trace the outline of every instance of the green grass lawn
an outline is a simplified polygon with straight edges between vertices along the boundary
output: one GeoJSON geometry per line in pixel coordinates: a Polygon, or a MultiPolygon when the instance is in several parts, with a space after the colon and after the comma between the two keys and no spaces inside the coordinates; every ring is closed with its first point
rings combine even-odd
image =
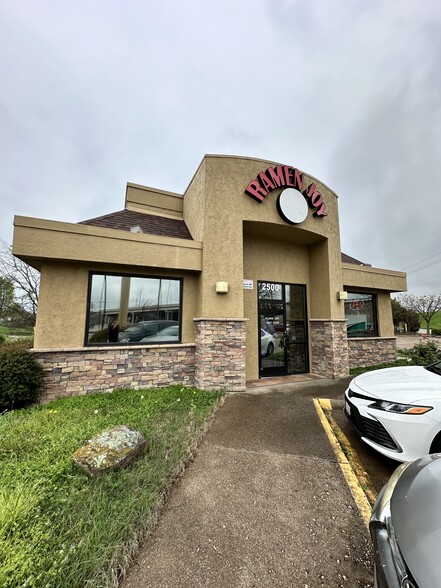
{"type": "Polygon", "coordinates": [[[2,326],[0,326],[0,334],[7,336],[21,336],[28,337],[33,336],[34,329],[32,327],[30,328],[14,328],[2,326]]]}
{"type": "MultiPolygon", "coordinates": [[[[441,311],[438,311],[434,316],[430,322],[430,328],[433,329],[433,328],[441,330],[441,311]]],[[[425,329],[426,327],[426,322],[425,320],[421,318],[420,327],[420,328],[425,329]]]]}
{"type": "Polygon", "coordinates": [[[122,390],[54,401],[48,405],[7,413],[0,416],[0,584],[2,588],[23,587],[72,588],[88,586],[95,588],[110,586],[119,566],[123,566],[138,540],[148,532],[156,510],[172,481],[180,472],[219,402],[221,395],[179,386],[137,391],[122,390]],[[148,440],[148,450],[127,469],[91,478],[71,464],[71,454],[89,438],[118,424],[123,424],[142,432],[148,440]]]}
{"type": "Polygon", "coordinates": [[[405,366],[409,365],[408,360],[403,358],[396,361],[392,363],[386,363],[370,366],[351,368],[350,370],[350,374],[355,376],[365,372],[372,371],[380,369],[392,367],[405,366]]]}

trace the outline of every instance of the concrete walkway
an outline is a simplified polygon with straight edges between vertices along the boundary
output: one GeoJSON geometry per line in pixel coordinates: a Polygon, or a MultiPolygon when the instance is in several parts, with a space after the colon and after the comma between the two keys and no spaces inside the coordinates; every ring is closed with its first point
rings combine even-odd
{"type": "Polygon", "coordinates": [[[228,396],[201,446],[196,459],[173,490],[156,529],[140,553],[138,561],[122,584],[123,588],[206,588],[297,587],[301,588],[373,586],[370,542],[369,537],[314,408],[312,397],[341,398],[349,378],[338,381],[328,380],[280,385],[228,396]]]}

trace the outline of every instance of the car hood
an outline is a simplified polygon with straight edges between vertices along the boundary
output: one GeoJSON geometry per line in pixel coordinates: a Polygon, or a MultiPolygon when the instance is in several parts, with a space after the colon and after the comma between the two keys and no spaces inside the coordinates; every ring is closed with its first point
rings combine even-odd
{"type": "Polygon", "coordinates": [[[400,402],[414,402],[424,398],[426,400],[434,398],[441,399],[441,376],[429,371],[421,366],[406,366],[402,367],[388,368],[365,373],[358,376],[351,382],[350,388],[355,392],[372,396],[376,398],[400,402]]]}
{"type": "Polygon", "coordinates": [[[179,337],[175,335],[171,335],[167,336],[166,335],[160,336],[162,335],[159,335],[155,336],[147,337],[141,340],[142,343],[147,343],[166,342],[170,342],[170,343],[178,341],[179,337]]]}
{"type": "Polygon", "coordinates": [[[432,454],[417,460],[408,467],[400,478],[394,490],[391,500],[391,518],[400,550],[411,572],[419,586],[439,586],[439,579],[441,575],[441,560],[439,556],[439,546],[441,542],[441,454],[432,454]]]}

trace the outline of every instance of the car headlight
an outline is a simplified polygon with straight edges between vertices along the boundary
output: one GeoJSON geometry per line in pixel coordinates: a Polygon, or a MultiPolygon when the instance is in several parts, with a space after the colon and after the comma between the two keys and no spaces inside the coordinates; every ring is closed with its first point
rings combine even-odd
{"type": "Polygon", "coordinates": [[[417,415],[424,414],[428,412],[434,408],[430,406],[419,406],[408,404],[404,404],[381,400],[379,400],[369,405],[369,408],[374,408],[379,410],[383,410],[389,412],[403,414],[410,414],[417,415]]]}

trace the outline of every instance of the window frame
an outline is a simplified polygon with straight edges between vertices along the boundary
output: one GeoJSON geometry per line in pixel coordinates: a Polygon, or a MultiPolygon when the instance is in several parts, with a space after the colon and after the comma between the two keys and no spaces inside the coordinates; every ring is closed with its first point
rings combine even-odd
{"type": "MultiPolygon", "coordinates": [[[[130,346],[140,346],[165,345],[182,344],[182,325],[183,303],[183,278],[179,277],[164,275],[130,273],[118,272],[110,272],[89,270],[88,275],[88,285],[86,307],[85,327],[84,332],[84,347],[103,347],[130,346]],[[158,342],[149,344],[145,342],[137,341],[132,341],[125,343],[118,342],[114,343],[108,341],[102,342],[91,342],[88,340],[89,336],[90,310],[91,297],[93,276],[111,276],[123,278],[125,277],[134,278],[154,279],[159,280],[171,280],[179,282],[179,317],[178,321],[179,329],[179,337],[178,341],[170,341],[158,342]]],[[[153,321],[163,319],[150,319],[153,321]]]]}
{"type": "MultiPolygon", "coordinates": [[[[373,292],[365,291],[358,291],[347,289],[348,297],[348,302],[350,302],[349,295],[357,295],[370,296],[371,298],[373,318],[373,329],[374,333],[372,334],[357,335],[351,336],[348,332],[348,324],[346,328],[347,339],[368,338],[379,337],[378,307],[377,298],[377,293],[373,292]]],[[[345,311],[345,320],[348,321],[347,316],[345,311]]],[[[346,303],[345,308],[346,310],[346,303]]]]}

